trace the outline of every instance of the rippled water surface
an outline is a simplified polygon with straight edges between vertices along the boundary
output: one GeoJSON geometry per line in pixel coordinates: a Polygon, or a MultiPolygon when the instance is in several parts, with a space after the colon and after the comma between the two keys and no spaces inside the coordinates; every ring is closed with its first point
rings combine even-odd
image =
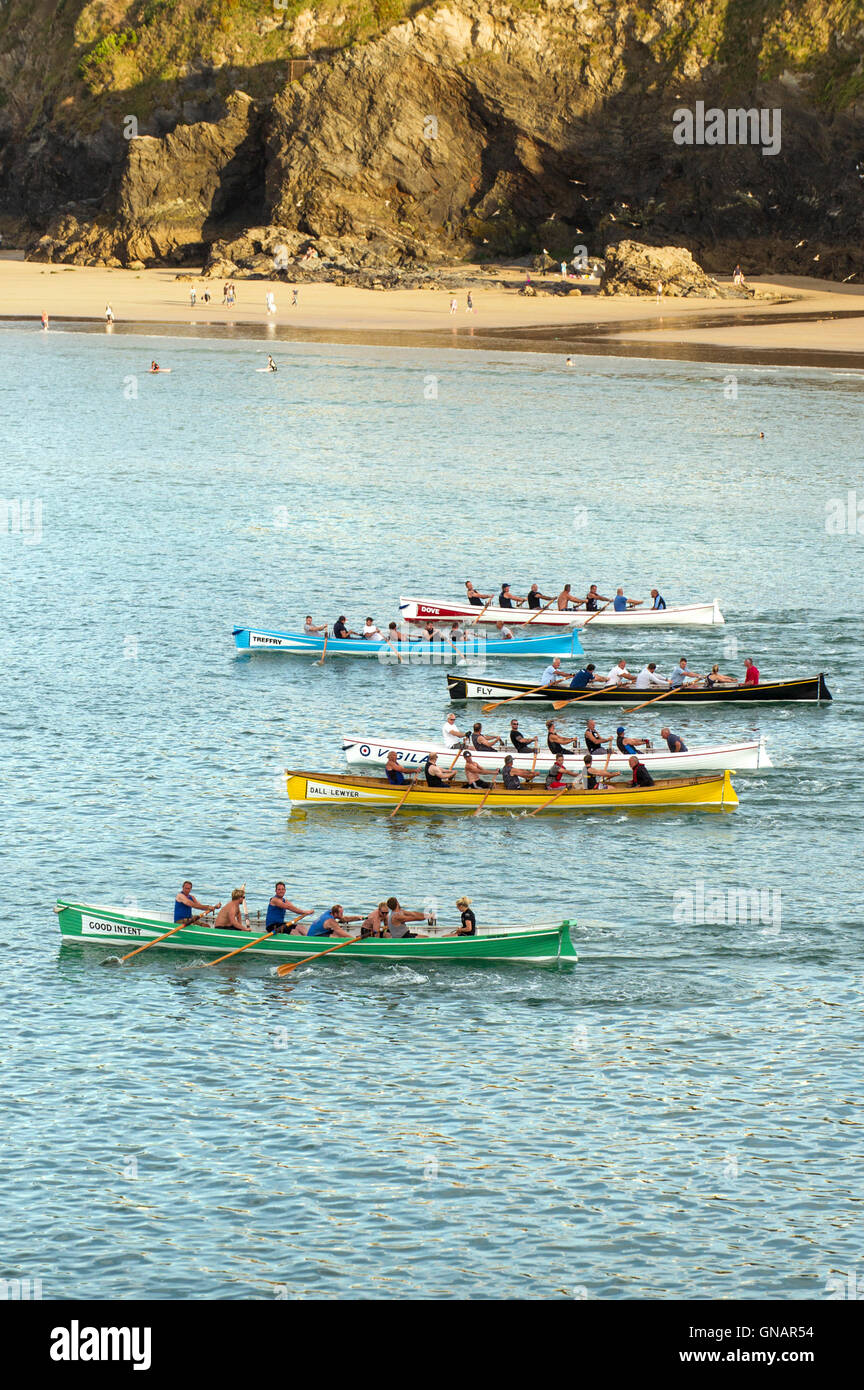
{"type": "MultiPolygon", "coordinates": [[[[262,343],[0,330],[3,497],[41,501],[43,534],[1,534],[4,704],[3,1010],[0,1277],[41,1277],[45,1297],[822,1297],[831,1272],[861,1269],[861,535],[826,531],[826,504],[861,483],[864,383],[858,374],[588,357],[568,372],[557,355],[278,345],[279,376],[261,375],[262,343]],[[304,616],[390,619],[400,593],[457,594],[467,576],[480,586],[600,582],[643,594],[656,581],[671,601],[719,597],[729,625],[718,632],[586,633],[590,657],[740,668],[752,654],[766,677],[826,671],[834,705],[669,711],[688,742],[767,734],[775,771],[740,775],[737,814],[481,818],[327,810],[289,815],[281,768],[341,766],[341,734],[436,734],[447,707],[444,671],[276,656],[234,657],[232,625],[298,626],[304,616]],[[102,967],[108,948],[59,945],[54,898],[167,908],[187,873],[205,898],[245,881],[257,908],[280,876],[302,906],[436,898],[451,921],[460,892],[472,896],[481,922],[577,918],[575,969],[327,961],[280,981],[249,956],[203,972],[178,953],[151,951],[121,969],[102,967]],[[700,886],[764,890],[775,908],[758,922],[676,922],[674,891],[700,886]],[[153,355],[174,370],[158,380],[144,370],[153,355]]],[[[630,727],[655,736],[669,714],[647,709],[630,727]]],[[[511,661],[489,671],[528,680],[536,667],[511,661]]],[[[538,728],[542,711],[521,710],[522,727],[538,728]]]]}

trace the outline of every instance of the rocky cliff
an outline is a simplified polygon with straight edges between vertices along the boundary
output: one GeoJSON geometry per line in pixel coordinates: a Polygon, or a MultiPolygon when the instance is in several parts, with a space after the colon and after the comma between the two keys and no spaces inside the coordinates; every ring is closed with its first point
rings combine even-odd
{"type": "Polygon", "coordinates": [[[842,278],[864,273],[864,13],[861,0],[657,0],[449,0],[407,8],[402,0],[306,6],[290,0],[90,0],[9,0],[0,11],[0,229],[42,258],[120,263],[219,259],[250,228],[257,229],[254,256],[318,244],[333,265],[417,265],[464,258],[496,259],[545,250],[555,257],[598,253],[622,240],[688,247],[709,270],[794,271],[842,278]]]}

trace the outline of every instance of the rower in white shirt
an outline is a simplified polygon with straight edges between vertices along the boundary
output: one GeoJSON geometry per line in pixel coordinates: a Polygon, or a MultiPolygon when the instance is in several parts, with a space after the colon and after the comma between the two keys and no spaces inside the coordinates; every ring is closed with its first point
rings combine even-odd
{"type": "Polygon", "coordinates": [[[669,689],[669,682],[661,676],[656,674],[656,662],[650,662],[642,668],[636,677],[634,684],[634,690],[649,690],[653,689],[664,690],[669,689]]]}
{"type": "Polygon", "coordinates": [[[567,673],[561,670],[561,661],[560,657],[555,657],[550,665],[545,669],[541,678],[542,685],[547,686],[553,686],[568,683],[572,677],[572,673],[567,673]]]}
{"type": "Polygon", "coordinates": [[[445,745],[449,749],[453,749],[465,739],[467,735],[459,731],[456,725],[456,718],[455,714],[449,713],[442,727],[442,733],[445,745]]]}
{"type": "Polygon", "coordinates": [[[637,679],[628,671],[625,658],[620,658],[607,675],[606,682],[606,687],[630,685],[637,679]]]}
{"type": "Polygon", "coordinates": [[[385,639],[375,623],[373,617],[367,617],[364,628],[361,635],[364,640],[372,640],[381,641],[385,639]]]}

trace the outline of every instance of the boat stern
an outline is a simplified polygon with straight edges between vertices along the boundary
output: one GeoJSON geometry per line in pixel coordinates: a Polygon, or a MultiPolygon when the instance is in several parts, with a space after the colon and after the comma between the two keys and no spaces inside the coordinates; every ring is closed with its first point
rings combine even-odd
{"type": "Polygon", "coordinates": [[[570,929],[578,924],[566,918],[559,926],[559,947],[558,960],[576,962],[578,957],[570,935],[570,929]]]}
{"type": "Polygon", "coordinates": [[[467,692],[467,681],[463,678],[447,675],[449,696],[451,701],[466,701],[468,697],[467,692]]]}
{"type": "Polygon", "coordinates": [[[720,803],[723,809],[736,809],[739,804],[739,799],[733,785],[731,772],[727,769],[723,774],[723,783],[720,795],[720,803]]]}
{"type": "Polygon", "coordinates": [[[833,698],[826,684],[824,673],[820,673],[818,677],[818,701],[831,701],[833,698]]]}
{"type": "Polygon", "coordinates": [[[725,625],[725,618],[719,606],[719,601],[715,598],[713,601],[713,606],[712,625],[716,626],[725,625]]]}

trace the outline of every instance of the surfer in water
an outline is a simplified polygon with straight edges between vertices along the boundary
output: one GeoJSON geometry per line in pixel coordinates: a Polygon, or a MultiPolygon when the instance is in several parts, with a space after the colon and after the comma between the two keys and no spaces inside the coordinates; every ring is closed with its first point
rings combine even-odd
{"type": "Polygon", "coordinates": [[[267,371],[275,373],[278,369],[274,360],[271,355],[268,355],[267,371]]]}

